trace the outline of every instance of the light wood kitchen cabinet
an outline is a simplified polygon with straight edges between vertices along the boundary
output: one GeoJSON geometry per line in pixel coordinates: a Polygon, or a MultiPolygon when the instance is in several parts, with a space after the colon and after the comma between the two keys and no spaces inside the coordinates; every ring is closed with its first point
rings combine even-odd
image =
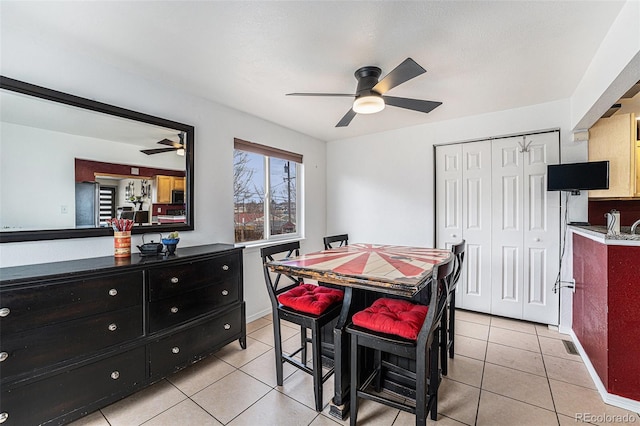
{"type": "Polygon", "coordinates": [[[161,175],[156,175],[156,190],[157,194],[156,201],[158,203],[171,203],[172,199],[171,195],[173,190],[180,190],[184,191],[186,185],[184,177],[167,176],[161,175]]]}
{"type": "Polygon", "coordinates": [[[589,198],[627,198],[640,196],[640,185],[637,181],[640,177],[640,151],[638,151],[637,130],[637,125],[635,114],[617,114],[610,117],[601,119],[589,129],[589,161],[596,161],[609,160],[610,164],[609,177],[609,190],[595,190],[589,191],[589,198]]]}

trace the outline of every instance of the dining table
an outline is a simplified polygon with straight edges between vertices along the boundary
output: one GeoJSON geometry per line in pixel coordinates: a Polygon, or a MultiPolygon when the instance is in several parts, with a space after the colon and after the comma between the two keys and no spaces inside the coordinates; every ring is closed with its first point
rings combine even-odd
{"type": "Polygon", "coordinates": [[[329,414],[343,420],[349,412],[349,338],[345,328],[349,323],[353,314],[363,309],[378,298],[388,296],[410,299],[423,303],[428,303],[425,291],[429,286],[435,266],[454,257],[449,249],[368,243],[353,243],[343,246],[268,262],[267,266],[273,272],[317,281],[319,284],[339,287],[344,290],[344,299],[340,315],[334,328],[328,332],[333,333],[334,353],[334,394],[330,406],[329,414]]]}

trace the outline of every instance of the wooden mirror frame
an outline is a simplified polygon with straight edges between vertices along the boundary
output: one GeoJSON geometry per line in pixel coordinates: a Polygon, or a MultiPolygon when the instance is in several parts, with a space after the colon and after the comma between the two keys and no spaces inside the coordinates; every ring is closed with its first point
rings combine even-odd
{"type": "MultiPolygon", "coordinates": [[[[186,138],[185,158],[186,166],[185,209],[186,223],[157,224],[146,226],[134,226],[131,234],[137,234],[194,230],[194,136],[195,130],[193,126],[153,116],[46,88],[6,77],[0,75],[0,88],[34,97],[131,120],[185,132],[186,138]]],[[[13,231],[0,231],[0,243],[96,237],[113,235],[113,229],[109,227],[97,227],[95,228],[47,229],[39,230],[13,231]]]]}

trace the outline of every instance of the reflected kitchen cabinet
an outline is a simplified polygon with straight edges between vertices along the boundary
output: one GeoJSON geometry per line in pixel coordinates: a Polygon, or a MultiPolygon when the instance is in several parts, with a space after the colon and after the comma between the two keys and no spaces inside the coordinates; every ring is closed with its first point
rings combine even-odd
{"type": "Polygon", "coordinates": [[[182,197],[182,201],[175,201],[175,191],[182,191],[184,194],[185,186],[185,178],[181,177],[158,175],[156,178],[156,203],[163,203],[184,202],[184,196],[182,197]]]}

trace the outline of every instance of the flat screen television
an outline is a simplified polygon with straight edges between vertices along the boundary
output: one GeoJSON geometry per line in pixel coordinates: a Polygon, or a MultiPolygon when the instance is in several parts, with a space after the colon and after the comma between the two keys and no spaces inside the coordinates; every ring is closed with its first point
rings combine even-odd
{"type": "Polygon", "coordinates": [[[548,165],[547,176],[547,191],[572,191],[605,189],[609,189],[609,161],[598,161],[594,162],[572,163],[552,165],[548,165]]]}

